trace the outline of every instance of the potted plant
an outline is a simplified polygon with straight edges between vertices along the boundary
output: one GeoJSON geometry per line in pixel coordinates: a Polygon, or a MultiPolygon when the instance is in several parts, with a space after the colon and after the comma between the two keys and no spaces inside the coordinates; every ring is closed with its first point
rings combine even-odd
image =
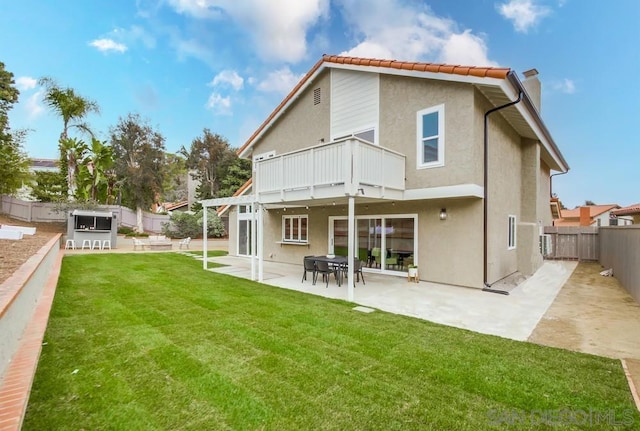
{"type": "Polygon", "coordinates": [[[416,277],[418,272],[418,268],[417,265],[413,264],[409,264],[411,265],[408,265],[408,276],[411,277],[416,277]]]}

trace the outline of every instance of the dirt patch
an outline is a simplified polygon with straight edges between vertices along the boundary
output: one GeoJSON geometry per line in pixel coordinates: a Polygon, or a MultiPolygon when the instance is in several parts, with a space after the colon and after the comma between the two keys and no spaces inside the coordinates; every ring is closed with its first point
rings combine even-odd
{"type": "Polygon", "coordinates": [[[615,277],[605,277],[598,274],[604,269],[597,263],[580,263],[560,292],[529,338],[530,342],[614,358],[640,359],[640,345],[637,338],[640,331],[640,306],[619,283],[615,277]]]}
{"type": "Polygon", "coordinates": [[[0,284],[8,278],[27,260],[48,242],[55,234],[66,232],[66,224],[62,223],[30,223],[10,218],[0,213],[0,224],[15,225],[32,227],[36,227],[36,231],[35,235],[24,235],[22,240],[14,240],[0,239],[0,284]]]}

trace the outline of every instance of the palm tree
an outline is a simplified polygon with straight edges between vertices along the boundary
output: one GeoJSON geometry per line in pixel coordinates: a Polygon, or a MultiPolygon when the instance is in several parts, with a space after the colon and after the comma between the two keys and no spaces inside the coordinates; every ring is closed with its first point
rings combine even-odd
{"type": "Polygon", "coordinates": [[[87,124],[83,121],[86,116],[93,112],[100,113],[100,109],[97,103],[76,93],[74,89],[70,88],[61,88],[52,78],[44,77],[39,79],[38,84],[45,87],[44,101],[49,107],[53,111],[61,117],[63,121],[63,129],[60,136],[60,140],[68,139],[68,130],[71,128],[76,128],[93,136],[93,134],[87,124]]]}
{"type": "MultiPolygon", "coordinates": [[[[93,136],[88,124],[83,121],[86,116],[92,112],[99,113],[100,109],[97,103],[76,93],[74,89],[70,88],[61,88],[52,78],[44,77],[39,79],[39,85],[45,87],[44,101],[49,107],[53,111],[61,117],[63,121],[63,129],[60,135],[59,143],[60,145],[61,163],[65,160],[65,153],[63,148],[64,142],[68,140],[68,132],[70,128],[76,128],[93,136]]],[[[75,186],[74,182],[75,174],[75,166],[71,166],[72,160],[66,157],[67,164],[62,168],[67,170],[66,174],[68,181],[68,191],[71,196],[75,193],[75,186]]]]}
{"type": "Polygon", "coordinates": [[[60,139],[59,148],[61,156],[61,163],[64,163],[67,168],[66,177],[67,175],[68,192],[69,196],[74,196],[77,188],[76,178],[79,172],[81,163],[88,149],[87,145],[81,140],[74,138],[60,139]]]}

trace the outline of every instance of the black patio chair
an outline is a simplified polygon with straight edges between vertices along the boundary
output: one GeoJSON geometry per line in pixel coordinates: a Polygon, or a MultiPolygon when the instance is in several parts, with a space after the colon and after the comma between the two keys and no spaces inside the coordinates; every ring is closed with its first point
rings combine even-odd
{"type": "Polygon", "coordinates": [[[338,279],[338,275],[335,269],[330,267],[327,261],[318,260],[316,263],[316,270],[314,278],[314,285],[317,278],[318,274],[322,274],[323,278],[323,281],[326,281],[326,286],[328,289],[328,284],[331,274],[335,274],[336,280],[338,279]]]}
{"type": "Polygon", "coordinates": [[[315,284],[316,278],[316,267],[315,260],[313,256],[305,256],[303,261],[304,267],[303,277],[301,282],[304,282],[307,278],[307,272],[312,272],[312,283],[315,284]]]}
{"type": "MultiPolygon", "coordinates": [[[[356,281],[359,282],[361,277],[362,279],[363,285],[366,285],[362,269],[363,265],[362,261],[358,259],[354,259],[354,274],[356,277],[356,281]]],[[[343,274],[344,277],[347,278],[348,270],[348,268],[345,264],[342,268],[343,274]]]]}

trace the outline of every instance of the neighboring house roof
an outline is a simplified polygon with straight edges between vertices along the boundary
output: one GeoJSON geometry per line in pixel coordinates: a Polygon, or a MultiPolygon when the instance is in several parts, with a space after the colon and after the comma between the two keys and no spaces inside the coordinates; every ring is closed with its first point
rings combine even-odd
{"type": "MultiPolygon", "coordinates": [[[[615,208],[619,208],[619,205],[615,204],[607,204],[603,205],[593,205],[585,206],[590,209],[589,215],[592,219],[615,208]]],[[[580,219],[580,208],[582,207],[578,207],[570,210],[565,209],[561,210],[561,215],[563,219],[572,218],[580,219]]]]}
{"type": "MultiPolygon", "coordinates": [[[[240,196],[245,194],[251,187],[252,183],[252,178],[250,178],[234,193],[232,197],[240,196]]],[[[217,212],[216,210],[218,216],[222,216],[230,207],[230,205],[224,205],[217,209],[217,212]]]]}
{"type": "Polygon", "coordinates": [[[188,206],[188,200],[183,200],[185,201],[182,201],[174,203],[166,203],[165,202],[164,207],[166,211],[171,211],[176,209],[181,208],[185,206],[188,206]]]}
{"type": "Polygon", "coordinates": [[[626,207],[620,208],[613,211],[611,212],[617,216],[632,215],[640,214],[640,203],[632,205],[626,207]]]}
{"type": "Polygon", "coordinates": [[[35,159],[31,159],[31,168],[35,170],[50,169],[57,169],[59,161],[56,159],[39,159],[33,158],[35,159]]]}
{"type": "Polygon", "coordinates": [[[238,156],[245,157],[254,144],[288,108],[291,104],[313,81],[325,68],[338,68],[423,78],[438,79],[446,81],[466,82],[476,85],[485,96],[496,106],[515,100],[519,92],[524,93],[523,102],[511,110],[506,110],[502,113],[518,132],[527,137],[540,140],[549,156],[547,160],[553,170],[568,171],[569,167],[543,122],[538,112],[516,74],[510,68],[488,67],[478,67],[416,62],[324,55],[310,70],[241,147],[237,150],[238,156]]]}

